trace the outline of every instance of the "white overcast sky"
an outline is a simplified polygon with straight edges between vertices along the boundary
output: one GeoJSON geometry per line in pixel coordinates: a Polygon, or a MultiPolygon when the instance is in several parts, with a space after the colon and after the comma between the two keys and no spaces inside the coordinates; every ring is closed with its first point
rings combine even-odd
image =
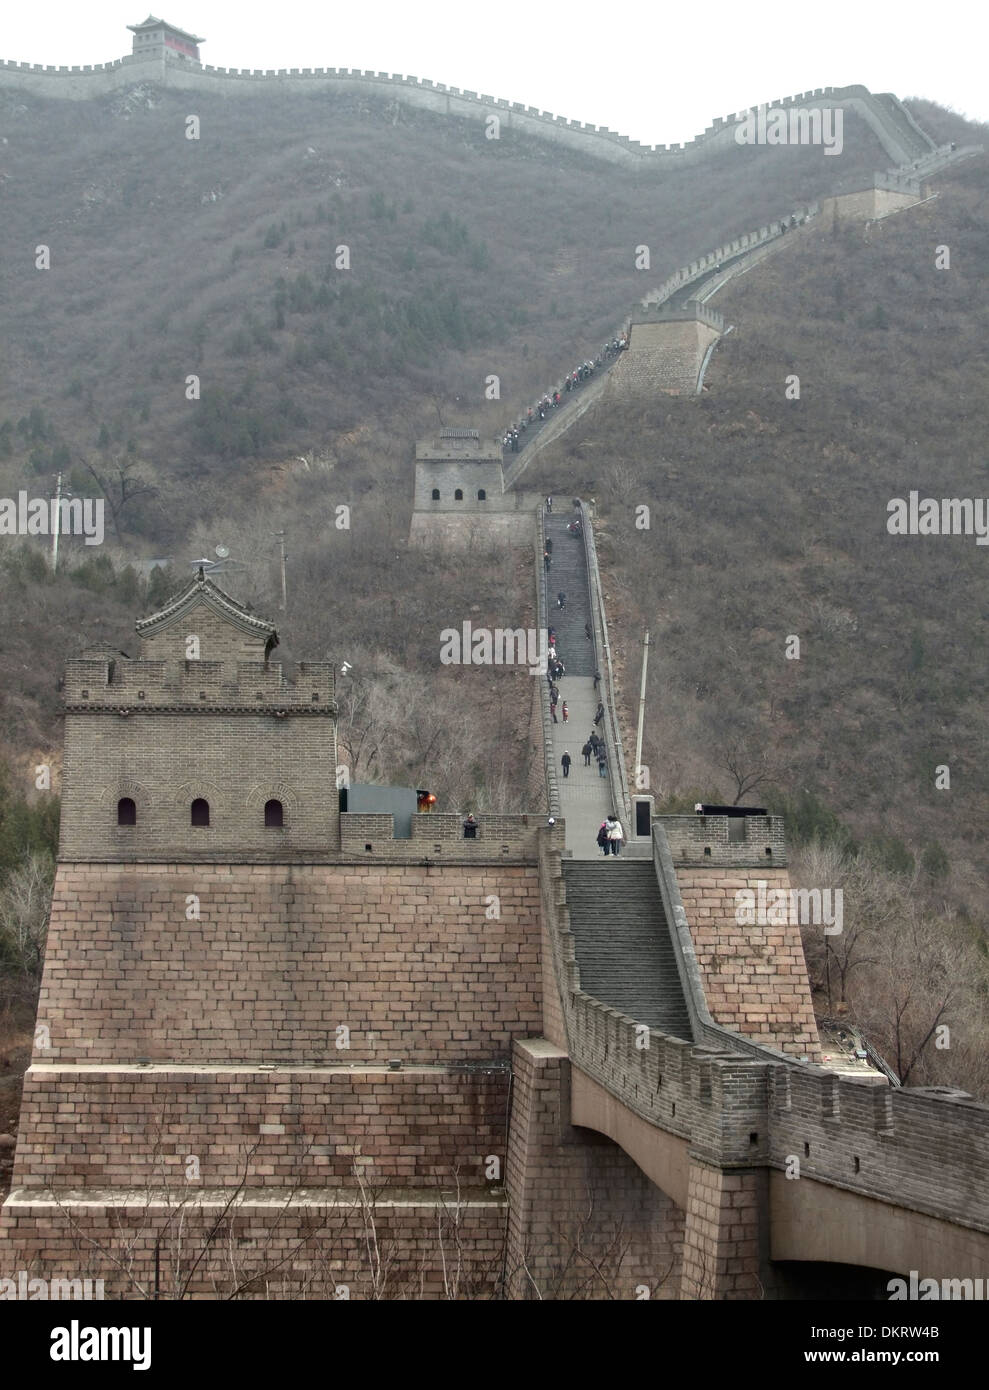
{"type": "MultiPolygon", "coordinates": [[[[206,38],[201,58],[217,66],[244,68],[343,66],[423,77],[616,130],[648,144],[687,141],[717,116],[819,86],[863,83],[872,90],[928,97],[977,120],[989,120],[989,83],[985,74],[988,26],[986,0],[964,0],[959,7],[931,5],[928,0],[776,0],[707,0],[679,6],[657,0],[529,2],[518,0],[373,0],[357,3],[301,0],[154,0],[154,14],[206,38]]],[[[127,25],[146,18],[148,0],[50,0],[30,5],[7,0],[0,33],[0,58],[57,65],[101,63],[131,51],[127,25]]]]}

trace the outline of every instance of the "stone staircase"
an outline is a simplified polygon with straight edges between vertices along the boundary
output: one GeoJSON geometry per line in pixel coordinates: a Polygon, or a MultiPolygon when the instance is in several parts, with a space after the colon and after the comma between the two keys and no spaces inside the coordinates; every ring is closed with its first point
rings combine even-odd
{"type": "Polygon", "coordinates": [[[565,698],[567,681],[574,677],[594,677],[593,643],[586,638],[585,625],[590,622],[591,614],[586,559],[582,540],[567,534],[567,527],[577,514],[569,497],[554,498],[554,511],[545,516],[545,534],[553,543],[551,571],[545,575],[548,619],[557,632],[557,645],[568,673],[560,688],[565,698]],[[559,591],[566,593],[566,608],[561,611],[554,605],[559,591]]]}
{"type": "Polygon", "coordinates": [[[562,868],[581,989],[637,1021],[680,1039],[692,1041],[692,1032],[653,862],[601,856],[600,861],[563,861],[562,868]]]}

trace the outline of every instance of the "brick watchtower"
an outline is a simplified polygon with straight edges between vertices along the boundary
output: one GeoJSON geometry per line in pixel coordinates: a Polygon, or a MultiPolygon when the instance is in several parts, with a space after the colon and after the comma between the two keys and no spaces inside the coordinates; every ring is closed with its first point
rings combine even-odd
{"type": "Polygon", "coordinates": [[[357,1297],[445,1296],[450,1249],[462,1250],[476,1286],[490,1293],[501,1274],[510,1046],[541,1028],[541,984],[537,837],[561,834],[538,817],[481,816],[470,840],[455,813],[413,815],[407,838],[395,838],[391,814],[339,813],[333,671],[327,663],[299,664],[290,683],[270,657],[278,641],[274,626],[225,594],[201,573],[158,612],[136,624],[142,648],[136,659],[100,646],[67,665],[62,828],[32,1063],[26,1075],[11,1193],[0,1212],[0,1273],[27,1269],[106,1278],[108,1297],[190,1286],[201,1297],[256,1285],[263,1296],[331,1296],[343,1284],[357,1297]],[[366,1222],[370,1218],[387,1257],[380,1269],[367,1261],[366,1222]]]}
{"type": "Polygon", "coordinates": [[[149,14],[146,20],[136,25],[126,26],[134,35],[132,56],[141,58],[152,57],[156,58],[169,56],[200,62],[200,57],[198,45],[206,41],[202,38],[182,30],[166,21],[149,14]]]}
{"type": "Polygon", "coordinates": [[[198,577],[159,612],[136,623],[142,646],[139,660],[100,646],[68,664],[65,680],[65,756],[60,851],[61,860],[128,862],[253,862],[325,860],[339,845],[333,667],[328,663],[299,663],[293,685],[268,658],[279,640],[273,626],[227,596],[200,571],[198,577]]]}

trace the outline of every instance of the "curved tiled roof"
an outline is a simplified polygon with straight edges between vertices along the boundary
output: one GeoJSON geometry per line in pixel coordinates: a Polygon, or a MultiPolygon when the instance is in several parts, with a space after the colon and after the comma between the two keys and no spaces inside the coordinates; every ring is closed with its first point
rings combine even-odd
{"type": "Polygon", "coordinates": [[[244,632],[263,639],[272,646],[278,645],[277,633],[272,623],[255,615],[220,589],[200,570],[197,577],[158,612],[137,622],[135,626],[140,637],[153,636],[174,623],[202,604],[244,632]]]}

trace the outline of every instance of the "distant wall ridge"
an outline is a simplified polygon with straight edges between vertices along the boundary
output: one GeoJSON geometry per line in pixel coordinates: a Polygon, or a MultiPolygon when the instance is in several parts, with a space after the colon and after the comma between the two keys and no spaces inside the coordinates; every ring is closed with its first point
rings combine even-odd
{"type": "Polygon", "coordinates": [[[645,159],[679,166],[703,160],[734,144],[734,128],[751,114],[762,110],[827,104],[851,108],[865,120],[897,165],[933,149],[932,143],[893,94],[877,97],[862,85],[816,88],[714,119],[695,139],[677,144],[648,146],[612,130],[540,110],[535,107],[412,76],[346,68],[229,69],[167,54],[151,56],[126,56],[103,64],[58,66],[0,60],[0,87],[16,87],[55,98],[84,99],[148,80],[172,87],[223,93],[284,90],[285,85],[307,88],[333,83],[345,89],[355,86],[445,114],[459,116],[498,115],[510,129],[570,145],[613,162],[639,165],[645,159]]]}

